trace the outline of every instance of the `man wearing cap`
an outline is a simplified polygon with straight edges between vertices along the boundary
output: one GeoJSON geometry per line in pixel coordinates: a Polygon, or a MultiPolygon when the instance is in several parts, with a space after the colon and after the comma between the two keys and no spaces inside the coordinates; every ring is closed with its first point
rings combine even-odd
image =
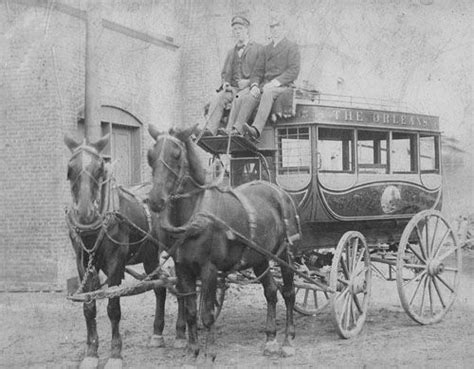
{"type": "Polygon", "coordinates": [[[238,112],[235,125],[235,129],[255,139],[259,137],[270,114],[274,100],[290,86],[297,79],[300,69],[300,53],[297,44],[287,39],[284,32],[284,22],[282,18],[278,16],[273,16],[270,20],[269,24],[272,42],[264,47],[263,57],[260,60],[251,77],[251,84],[250,93],[242,97],[237,108],[238,112]],[[259,106],[252,127],[247,124],[251,114],[257,105],[259,106]]]}
{"type": "MultiPolygon", "coordinates": [[[[243,95],[249,92],[250,82],[250,76],[254,74],[254,69],[261,54],[263,47],[255,42],[249,39],[249,30],[250,22],[244,16],[234,16],[231,21],[232,31],[233,35],[236,40],[236,44],[227,54],[221,75],[222,79],[222,84],[219,92],[211,101],[209,108],[207,127],[204,132],[204,135],[214,135],[217,133],[219,126],[225,107],[233,101],[236,96],[243,95]]],[[[232,106],[229,120],[229,124],[232,118],[232,106]]]]}

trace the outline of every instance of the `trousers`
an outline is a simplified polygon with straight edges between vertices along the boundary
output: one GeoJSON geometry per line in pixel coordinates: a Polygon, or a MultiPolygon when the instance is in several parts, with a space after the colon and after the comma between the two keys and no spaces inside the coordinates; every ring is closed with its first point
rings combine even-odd
{"type": "Polygon", "coordinates": [[[232,87],[231,91],[222,90],[213,97],[210,103],[208,116],[207,127],[212,133],[214,136],[216,133],[223,115],[224,110],[227,105],[231,104],[234,99],[234,95],[238,92],[236,88],[232,87]]]}
{"type": "MultiPolygon", "coordinates": [[[[252,94],[248,93],[242,95],[235,104],[236,114],[235,122],[231,124],[240,132],[242,132],[242,127],[244,123],[247,123],[252,113],[258,105],[258,109],[254,120],[253,125],[257,130],[260,135],[271,112],[274,100],[288,88],[286,87],[267,87],[259,97],[255,98],[252,94]]],[[[232,122],[229,118],[229,124],[232,122]]]]}

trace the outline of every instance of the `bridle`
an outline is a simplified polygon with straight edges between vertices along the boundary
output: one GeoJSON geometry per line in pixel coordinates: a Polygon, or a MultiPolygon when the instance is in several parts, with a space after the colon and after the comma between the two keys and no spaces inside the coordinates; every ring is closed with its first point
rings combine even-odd
{"type": "MultiPolygon", "coordinates": [[[[69,162],[70,162],[76,157],[84,151],[99,159],[100,163],[103,167],[104,161],[102,156],[93,149],[86,146],[82,145],[74,151],[71,157],[69,162]]],[[[84,173],[88,176],[96,183],[100,190],[101,184],[102,186],[103,179],[99,182],[87,169],[83,167],[75,179],[72,183],[72,186],[80,179],[82,174],[84,173]]],[[[103,178],[103,176],[100,177],[103,178]]]]}
{"type": "MultiPolygon", "coordinates": [[[[101,195],[102,189],[105,184],[111,179],[105,179],[105,172],[101,175],[99,179],[95,178],[93,174],[85,167],[83,166],[79,172],[71,183],[71,190],[72,198],[75,199],[75,196],[73,190],[74,186],[81,178],[83,174],[87,175],[97,185],[99,196],[101,195]]],[[[99,163],[103,168],[104,164],[104,160],[102,156],[94,149],[87,146],[83,144],[74,151],[69,161],[69,164],[75,158],[82,153],[86,152],[91,155],[95,158],[99,160],[99,163]]],[[[101,224],[103,220],[102,215],[98,217],[97,221],[89,225],[80,224],[74,217],[71,211],[69,215],[71,221],[74,225],[77,230],[85,231],[89,231],[96,230],[101,224]]],[[[97,209],[95,209],[95,210],[97,214],[97,209]]]]}
{"type": "MultiPolygon", "coordinates": [[[[168,194],[168,195],[164,200],[166,205],[170,200],[182,197],[181,191],[183,190],[185,180],[188,178],[192,179],[195,182],[193,178],[189,175],[188,164],[186,157],[187,150],[183,142],[180,140],[170,135],[163,135],[157,138],[157,144],[160,140],[164,142],[163,143],[162,147],[157,159],[155,161],[161,162],[168,171],[176,177],[177,183],[174,190],[168,194]],[[168,141],[172,141],[171,142],[178,146],[181,151],[179,166],[179,171],[177,171],[168,163],[166,161],[164,157],[165,149],[166,145],[164,144],[168,141]]],[[[154,161],[151,165],[154,166],[154,161]]]]}

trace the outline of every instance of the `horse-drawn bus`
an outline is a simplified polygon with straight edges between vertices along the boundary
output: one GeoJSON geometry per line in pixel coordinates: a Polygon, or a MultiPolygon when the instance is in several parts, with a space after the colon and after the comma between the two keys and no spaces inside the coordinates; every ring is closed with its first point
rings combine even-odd
{"type": "MultiPolygon", "coordinates": [[[[164,287],[174,287],[179,299],[177,338],[183,339],[187,325],[189,349],[198,354],[197,320],[199,315],[207,331],[206,350],[212,346],[212,329],[223,302],[225,287],[217,282],[219,277],[228,279],[234,272],[253,268],[254,280],[262,283],[267,301],[266,352],[277,352],[275,311],[277,289],[281,291],[287,311],[285,337],[281,350],[290,355],[294,352],[289,339],[294,336],[293,310],[312,316],[329,304],[332,308],[335,325],[340,336],[346,338],[356,335],[364,325],[369,304],[372,273],[396,282],[401,303],[408,315],[422,325],[441,321],[455,300],[461,271],[461,250],[454,231],[440,212],[442,195],[440,122],[437,117],[397,110],[361,99],[326,95],[295,89],[282,118],[268,123],[257,143],[241,135],[198,137],[197,144],[216,157],[228,153],[229,167],[216,166],[216,181],[208,182],[190,129],[159,132],[151,125],[149,131],[155,142],[147,154],[153,180],[145,202],[133,192],[110,185],[114,180],[106,173],[100,152],[107,139],[91,144],[65,140],[72,153],[68,174],[73,195],[73,205],[68,213],[71,237],[77,253],[81,287],[70,299],[83,302],[88,328],[88,349],[85,360],[96,360],[95,304],[88,304],[98,298],[109,298],[109,315],[113,327],[118,327],[119,297],[155,289],[157,304],[152,344],[163,345],[164,287]],[[144,262],[147,273],[136,286],[93,291],[99,284],[96,277],[99,268],[109,275],[109,285],[117,287],[128,264],[144,262]],[[162,273],[162,260],[157,259],[157,247],[166,248],[176,261],[176,278],[162,273]],[[197,307],[196,292],[198,278],[201,285],[201,301],[197,307]],[[79,224],[81,216],[91,218],[94,226],[79,224]],[[279,274],[270,262],[280,265],[279,274]]],[[[121,344],[118,328],[114,328],[112,359],[119,360],[121,344]]]]}
{"type": "MultiPolygon", "coordinates": [[[[290,115],[267,124],[257,143],[240,136],[201,137],[199,145],[213,155],[230,154],[229,181],[232,187],[253,180],[268,180],[288,192],[296,204],[302,225],[302,238],[294,252],[296,265],[317,279],[326,281],[337,293],[333,295],[336,325],[341,336],[348,337],[358,333],[365,319],[370,291],[371,270],[388,279],[396,279],[401,303],[410,317],[422,324],[439,321],[448,310],[455,298],[461,267],[460,251],[454,232],[439,211],[442,203],[441,142],[438,117],[401,111],[382,102],[375,102],[365,99],[322,94],[294,89],[290,115]],[[376,263],[387,264],[387,269],[378,267],[376,263]],[[331,266],[331,275],[323,273],[331,266]]],[[[295,309],[304,314],[315,314],[327,303],[331,294],[307,283],[297,283],[297,298],[295,309]]]]}

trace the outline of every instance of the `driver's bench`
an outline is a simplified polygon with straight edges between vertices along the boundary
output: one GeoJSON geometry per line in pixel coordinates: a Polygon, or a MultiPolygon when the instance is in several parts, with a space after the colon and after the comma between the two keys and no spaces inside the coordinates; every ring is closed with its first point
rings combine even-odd
{"type": "Polygon", "coordinates": [[[263,131],[257,142],[253,141],[246,137],[240,135],[224,136],[207,136],[201,137],[197,143],[202,148],[206,151],[215,156],[226,154],[230,154],[230,166],[229,170],[230,184],[233,187],[254,180],[266,180],[275,183],[275,172],[274,168],[276,148],[275,139],[275,125],[288,119],[295,116],[297,102],[300,100],[315,102],[319,99],[319,91],[296,88],[289,88],[287,93],[283,93],[274,103],[271,114],[263,131]]]}

